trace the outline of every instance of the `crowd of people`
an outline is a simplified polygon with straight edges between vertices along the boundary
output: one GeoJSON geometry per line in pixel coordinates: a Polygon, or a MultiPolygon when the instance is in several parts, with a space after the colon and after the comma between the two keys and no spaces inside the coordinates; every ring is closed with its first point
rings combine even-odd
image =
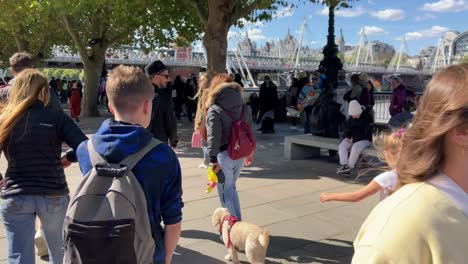
{"type": "Polygon", "coordinates": [[[380,191],[382,199],[363,224],[354,244],[355,251],[352,263],[463,263],[468,257],[465,249],[468,236],[468,156],[465,150],[468,146],[468,65],[452,65],[433,76],[418,104],[396,76],[392,80],[393,91],[390,109],[393,117],[413,111],[415,116],[399,123],[388,133],[373,138],[373,86],[359,75],[352,75],[350,89],[344,98],[349,104],[346,117],[341,111],[333,88],[326,78],[326,69],[321,68],[313,77],[298,74],[287,94],[279,98],[276,86],[267,75],[258,95],[252,94],[248,103],[244,102],[243,86],[239,78],[222,73],[209,79],[205,72],[184,81],[179,75],[171,82],[168,68],[160,61],[153,61],[141,69],[122,65],[115,68],[101,82],[112,118],[105,120],[89,140],[76,124],[80,112],[76,104],[83,88],[78,81],[66,83],[67,94],[71,104],[71,117],[64,113],[61,106],[61,90],[65,84],[62,80],[48,80],[44,74],[35,69],[31,55],[18,53],[9,58],[13,77],[0,91],[0,146],[7,159],[7,167],[0,194],[3,200],[0,207],[7,238],[9,263],[34,263],[34,245],[37,229],[43,234],[51,263],[86,263],[96,260],[100,263],[116,263],[124,259],[129,263],[170,263],[181,232],[182,210],[182,171],[175,149],[178,143],[176,121],[182,117],[182,104],[186,109],[186,117],[194,123],[194,133],[201,136],[205,165],[217,173],[219,202],[235,220],[243,220],[236,184],[243,168],[252,164],[256,145],[253,124],[254,117],[264,133],[274,133],[275,111],[283,98],[289,107],[305,115],[305,133],[343,139],[339,145],[340,173],[351,173],[362,149],[372,144],[376,145],[389,168],[359,191],[347,193],[322,193],[320,201],[358,201],[380,191]],[[64,170],[73,162],[78,162],[83,177],[77,192],[70,198],[64,170]],[[71,148],[62,156],[62,143],[71,148]],[[111,247],[102,241],[114,240],[111,247]],[[36,218],[41,221],[36,227],[36,218]]]}

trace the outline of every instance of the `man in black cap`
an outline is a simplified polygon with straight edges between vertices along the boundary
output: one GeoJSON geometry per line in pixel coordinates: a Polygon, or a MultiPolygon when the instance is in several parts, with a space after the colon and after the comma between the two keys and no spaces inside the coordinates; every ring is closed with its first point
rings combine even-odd
{"type": "Polygon", "coordinates": [[[175,114],[171,89],[166,86],[170,80],[168,69],[161,61],[157,60],[152,62],[145,66],[145,73],[152,83],[154,87],[156,96],[153,101],[153,110],[151,122],[148,128],[156,139],[168,144],[173,148],[176,148],[178,143],[177,128],[177,120],[175,114]]]}

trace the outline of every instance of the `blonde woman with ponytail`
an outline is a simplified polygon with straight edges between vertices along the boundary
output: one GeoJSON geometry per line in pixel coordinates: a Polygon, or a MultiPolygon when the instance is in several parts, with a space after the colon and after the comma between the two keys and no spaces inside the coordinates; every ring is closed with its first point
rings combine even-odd
{"type": "Polygon", "coordinates": [[[354,243],[355,251],[352,263],[423,263],[427,264],[458,263],[467,263],[468,257],[468,92],[468,64],[461,64],[447,67],[436,74],[427,86],[418,106],[412,125],[405,131],[400,157],[396,166],[399,189],[375,208],[362,226],[354,243]]]}
{"type": "Polygon", "coordinates": [[[50,96],[47,78],[39,71],[32,69],[26,69],[17,75],[14,83],[9,92],[9,101],[0,105],[0,146],[6,157],[8,165],[5,175],[5,183],[0,192],[2,200],[1,211],[8,244],[8,263],[35,263],[34,250],[35,221],[37,216],[41,221],[45,237],[49,247],[49,253],[50,263],[62,263],[63,255],[62,225],[68,202],[68,190],[63,167],[76,159],[74,151],[69,152],[65,157],[61,159],[61,147],[63,140],[74,150],[86,137],[71,119],[61,111],[54,111],[46,107],[50,100],[50,96]]]}

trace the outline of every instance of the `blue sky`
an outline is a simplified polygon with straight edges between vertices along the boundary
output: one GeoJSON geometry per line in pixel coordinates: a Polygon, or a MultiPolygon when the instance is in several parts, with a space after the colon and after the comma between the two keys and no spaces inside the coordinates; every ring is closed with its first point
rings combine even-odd
{"type": "MultiPolygon", "coordinates": [[[[468,30],[468,0],[362,0],[352,3],[352,9],[343,9],[336,11],[335,24],[336,34],[341,28],[347,45],[356,45],[359,40],[359,31],[365,26],[368,40],[379,40],[399,48],[401,37],[405,35],[407,39],[407,52],[412,55],[417,54],[423,48],[430,46],[436,46],[439,37],[448,30],[455,30],[461,32],[468,30]]],[[[322,47],[326,41],[328,17],[328,9],[320,4],[305,3],[296,8],[282,8],[278,11],[276,16],[271,22],[247,23],[247,27],[240,29],[232,27],[229,34],[229,49],[234,48],[236,43],[244,38],[246,30],[250,37],[258,44],[264,45],[265,41],[283,39],[289,29],[292,35],[298,38],[303,19],[307,17],[307,26],[304,33],[303,44],[316,48],[322,47]]]]}

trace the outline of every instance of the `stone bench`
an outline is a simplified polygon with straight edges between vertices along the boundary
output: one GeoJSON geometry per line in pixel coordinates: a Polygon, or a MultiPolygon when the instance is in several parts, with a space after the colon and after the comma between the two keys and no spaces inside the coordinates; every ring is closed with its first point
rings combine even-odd
{"type": "MultiPolygon", "coordinates": [[[[340,139],[332,138],[328,138],[307,134],[302,134],[300,135],[286,136],[284,140],[284,155],[287,160],[298,160],[316,157],[320,156],[320,150],[323,149],[334,150],[338,151],[340,139]]],[[[377,151],[374,147],[365,148],[361,153],[362,156],[368,156],[377,157],[378,155],[377,151]]]]}
{"type": "MultiPolygon", "coordinates": [[[[284,155],[286,159],[291,160],[298,160],[310,158],[319,157],[320,155],[321,149],[335,150],[338,151],[340,139],[332,138],[328,138],[306,134],[302,134],[300,135],[286,136],[284,140],[284,155]]],[[[371,157],[373,158],[378,157],[378,153],[376,149],[372,147],[367,148],[362,151],[356,167],[360,171],[360,165],[363,160],[363,157],[371,157]]],[[[357,181],[361,176],[358,172],[355,176],[355,181],[357,181]]]]}

